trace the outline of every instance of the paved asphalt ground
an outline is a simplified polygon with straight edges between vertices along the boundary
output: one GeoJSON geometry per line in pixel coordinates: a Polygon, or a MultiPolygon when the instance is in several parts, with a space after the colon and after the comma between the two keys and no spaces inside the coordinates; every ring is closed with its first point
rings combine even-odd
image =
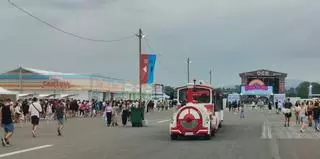
{"type": "Polygon", "coordinates": [[[16,132],[12,139],[13,146],[9,147],[0,147],[0,158],[17,159],[41,158],[50,159],[158,159],[262,159],[318,159],[320,155],[320,136],[311,129],[304,134],[297,133],[299,129],[293,125],[289,128],[284,128],[281,122],[281,116],[267,111],[253,111],[248,109],[246,113],[246,118],[242,120],[239,119],[239,115],[226,112],[224,127],[211,140],[191,139],[182,139],[178,141],[170,141],[168,131],[168,120],[172,111],[149,113],[146,117],[149,121],[149,126],[143,128],[121,127],[107,128],[101,118],[93,119],[75,119],[67,121],[63,137],[56,136],[55,123],[41,123],[40,132],[40,136],[32,139],[30,130],[31,126],[27,125],[22,128],[16,128],[16,132]]]}

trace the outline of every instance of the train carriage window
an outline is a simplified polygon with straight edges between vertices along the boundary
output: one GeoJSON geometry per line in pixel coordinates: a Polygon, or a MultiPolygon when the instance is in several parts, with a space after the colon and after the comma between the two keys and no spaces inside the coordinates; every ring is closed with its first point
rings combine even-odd
{"type": "Polygon", "coordinates": [[[197,101],[199,103],[210,103],[210,90],[201,88],[195,88],[193,91],[193,100],[197,101]]]}
{"type": "MultiPolygon", "coordinates": [[[[210,91],[209,89],[201,88],[194,88],[192,92],[194,102],[201,103],[211,103],[210,99],[211,95],[210,96],[210,91]]],[[[182,89],[180,90],[179,91],[179,102],[182,104],[186,102],[187,100],[187,89],[182,89]]]]}
{"type": "Polygon", "coordinates": [[[181,104],[181,105],[185,105],[187,100],[187,89],[181,89],[180,91],[179,89],[178,96],[179,94],[179,99],[178,99],[181,104]]]}

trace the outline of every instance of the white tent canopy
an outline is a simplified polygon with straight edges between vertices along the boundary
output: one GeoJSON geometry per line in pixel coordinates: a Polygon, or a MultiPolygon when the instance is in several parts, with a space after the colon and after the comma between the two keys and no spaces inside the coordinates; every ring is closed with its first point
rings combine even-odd
{"type": "Polygon", "coordinates": [[[69,98],[74,97],[79,95],[77,94],[62,94],[61,93],[60,98],[69,98]]]}
{"type": "Polygon", "coordinates": [[[1,87],[0,88],[0,99],[5,100],[6,99],[10,99],[14,101],[16,101],[17,97],[17,93],[12,91],[9,91],[1,87]]]}
{"type": "Polygon", "coordinates": [[[169,98],[171,97],[166,94],[165,94],[162,96],[166,99],[171,99],[169,98]]]}
{"type": "Polygon", "coordinates": [[[37,97],[42,98],[51,98],[55,96],[58,96],[60,94],[41,94],[37,97]]]}
{"type": "Polygon", "coordinates": [[[9,91],[1,87],[0,88],[0,94],[3,95],[15,95],[18,93],[11,91],[9,91]]]}
{"type": "Polygon", "coordinates": [[[21,98],[28,97],[33,97],[35,95],[33,94],[18,94],[19,99],[21,96],[21,98]]]}

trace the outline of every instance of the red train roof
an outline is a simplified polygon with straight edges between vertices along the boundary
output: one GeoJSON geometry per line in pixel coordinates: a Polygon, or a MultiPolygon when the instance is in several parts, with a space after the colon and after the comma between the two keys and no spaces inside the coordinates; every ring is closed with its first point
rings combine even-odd
{"type": "Polygon", "coordinates": [[[189,88],[187,87],[192,88],[190,87],[194,88],[202,88],[214,90],[214,88],[212,86],[204,84],[195,84],[197,85],[192,84],[188,84],[180,87],[175,88],[178,89],[189,88]]]}

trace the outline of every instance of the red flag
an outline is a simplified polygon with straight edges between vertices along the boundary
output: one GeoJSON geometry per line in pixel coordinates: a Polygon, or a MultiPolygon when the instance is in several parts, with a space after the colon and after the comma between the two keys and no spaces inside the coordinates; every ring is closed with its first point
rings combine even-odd
{"type": "Polygon", "coordinates": [[[140,81],[143,85],[144,84],[148,82],[148,59],[149,55],[145,54],[142,54],[140,58],[141,58],[140,65],[140,81]]]}

